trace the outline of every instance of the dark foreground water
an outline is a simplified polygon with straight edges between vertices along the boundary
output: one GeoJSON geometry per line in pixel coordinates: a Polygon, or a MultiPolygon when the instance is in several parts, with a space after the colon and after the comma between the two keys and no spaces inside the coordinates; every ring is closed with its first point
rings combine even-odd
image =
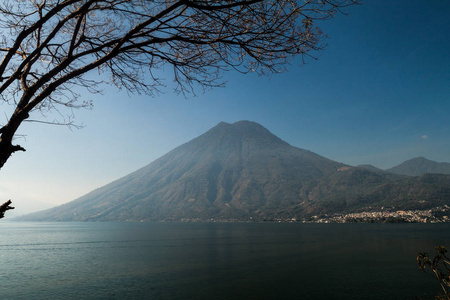
{"type": "Polygon", "coordinates": [[[439,292],[438,282],[429,274],[425,274],[418,270],[415,259],[418,252],[425,251],[432,252],[435,245],[442,244],[450,245],[450,224],[228,224],[206,223],[22,223],[0,222],[0,299],[365,299],[412,299],[416,296],[433,295],[439,292]]]}

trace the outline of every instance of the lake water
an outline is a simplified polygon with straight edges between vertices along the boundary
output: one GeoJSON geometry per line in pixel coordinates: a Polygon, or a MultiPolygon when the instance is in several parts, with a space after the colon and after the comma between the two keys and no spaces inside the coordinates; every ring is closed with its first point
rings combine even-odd
{"type": "Polygon", "coordinates": [[[450,224],[272,224],[204,223],[18,223],[5,221],[0,223],[0,299],[412,299],[416,296],[433,295],[439,292],[438,282],[430,274],[419,271],[415,260],[418,252],[434,252],[434,245],[450,245],[450,224]]]}

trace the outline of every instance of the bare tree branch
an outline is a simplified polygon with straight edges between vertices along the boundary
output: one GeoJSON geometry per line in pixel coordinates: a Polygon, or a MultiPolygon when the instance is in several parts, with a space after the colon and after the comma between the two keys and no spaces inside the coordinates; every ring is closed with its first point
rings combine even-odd
{"type": "MultiPolygon", "coordinates": [[[[243,73],[254,72],[265,74],[283,72],[290,61],[296,57],[314,57],[314,52],[322,49],[325,36],[317,25],[323,20],[327,20],[348,6],[356,4],[359,0],[237,0],[156,0],[152,1],[128,0],[3,0],[0,5],[0,100],[14,106],[14,111],[0,130],[0,169],[14,151],[25,150],[18,145],[12,145],[13,138],[21,124],[37,111],[44,115],[61,107],[72,109],[92,106],[92,102],[81,99],[80,93],[74,91],[81,88],[96,93],[100,84],[107,83],[129,92],[153,95],[164,87],[164,82],[154,75],[156,71],[168,66],[172,67],[176,91],[186,94],[192,93],[198,88],[206,89],[223,85],[222,73],[231,69],[243,73]],[[91,74],[95,69],[99,75],[91,74]]],[[[31,120],[35,122],[74,126],[72,118],[66,119],[65,114],[60,113],[61,120],[48,121],[31,120]]]]}

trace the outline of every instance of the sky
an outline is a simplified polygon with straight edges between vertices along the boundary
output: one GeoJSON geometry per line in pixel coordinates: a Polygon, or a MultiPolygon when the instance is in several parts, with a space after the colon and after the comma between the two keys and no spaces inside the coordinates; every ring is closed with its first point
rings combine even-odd
{"type": "MultiPolygon", "coordinates": [[[[222,121],[230,123],[242,120],[257,122],[293,146],[309,150],[333,160],[350,165],[369,164],[385,169],[395,166],[406,160],[420,156],[439,162],[450,162],[450,19],[450,1],[384,0],[365,0],[363,4],[347,10],[347,15],[337,15],[334,19],[317,24],[328,36],[326,49],[315,54],[317,60],[307,59],[305,65],[298,60],[292,62],[285,73],[264,77],[253,74],[225,73],[226,87],[205,91],[198,90],[196,96],[177,95],[169,88],[156,97],[132,95],[108,86],[102,94],[86,95],[95,102],[93,110],[75,110],[75,121],[84,125],[83,130],[33,123],[25,123],[16,142],[28,150],[15,153],[0,171],[0,201],[12,199],[16,209],[12,215],[30,212],[69,202],[93,190],[130,173],[152,162],[174,148],[202,134],[222,121]]],[[[10,109],[3,104],[0,109],[6,112],[10,109]]],[[[168,74],[167,81],[172,82],[168,74]]]]}

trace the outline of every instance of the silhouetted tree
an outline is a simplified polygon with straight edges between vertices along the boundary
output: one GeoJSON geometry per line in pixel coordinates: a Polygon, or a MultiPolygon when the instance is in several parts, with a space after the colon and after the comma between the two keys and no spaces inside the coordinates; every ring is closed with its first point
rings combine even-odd
{"type": "Polygon", "coordinates": [[[446,288],[450,287],[450,259],[446,255],[447,251],[446,247],[442,246],[436,246],[436,254],[432,260],[427,253],[419,253],[417,257],[417,261],[420,269],[424,271],[428,268],[432,271],[436,278],[439,282],[443,292],[443,295],[438,295],[435,299],[446,299],[450,300],[450,294],[448,293],[446,288]]]}
{"type": "MultiPolygon", "coordinates": [[[[357,0],[181,0],[4,0],[0,4],[0,100],[13,106],[13,112],[0,128],[0,169],[4,165],[13,152],[26,150],[19,145],[14,145],[13,140],[20,125],[25,121],[39,121],[29,117],[37,111],[44,115],[49,112],[64,107],[71,109],[92,106],[92,102],[80,99],[77,87],[82,87],[93,93],[99,92],[98,87],[100,83],[108,83],[132,93],[143,93],[154,96],[164,84],[154,71],[170,65],[177,92],[186,93],[192,92],[195,87],[206,88],[222,86],[221,72],[233,69],[243,73],[256,72],[263,74],[283,71],[287,62],[295,56],[308,57],[311,51],[322,49],[324,35],[316,25],[317,20],[331,19],[342,8],[355,4],[357,0]],[[99,75],[86,75],[95,69],[99,75]]],[[[60,113],[61,119],[44,123],[60,124],[74,126],[71,112],[67,115],[60,113]]]]}

